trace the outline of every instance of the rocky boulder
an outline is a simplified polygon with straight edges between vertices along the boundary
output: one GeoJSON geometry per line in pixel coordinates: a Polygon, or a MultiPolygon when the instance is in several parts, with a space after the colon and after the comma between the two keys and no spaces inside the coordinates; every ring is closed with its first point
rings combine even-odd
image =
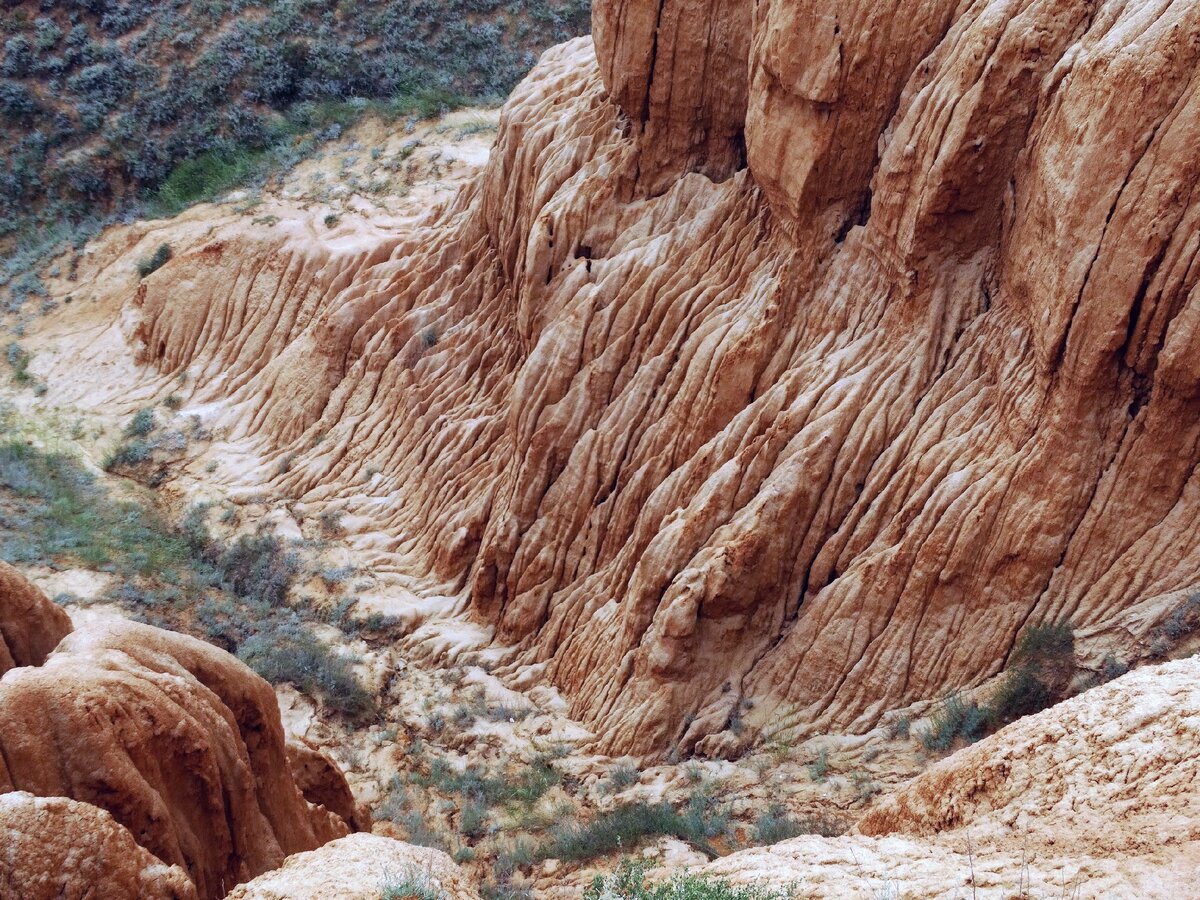
{"type": "Polygon", "coordinates": [[[0,560],[0,674],[18,666],[40,666],[53,649],[72,629],[68,615],[11,565],[0,560]]]}
{"type": "Polygon", "coordinates": [[[106,810],[143,848],[167,865],[180,867],[194,883],[200,900],[215,900],[240,883],[279,865],[287,855],[317,847],[349,832],[349,826],[335,813],[306,801],[290,771],[277,701],[271,687],[230,654],[198,640],[115,618],[72,633],[40,667],[12,669],[0,680],[0,791],[26,791],[38,796],[71,798],[106,810]]]}
{"type": "Polygon", "coordinates": [[[60,797],[42,798],[23,792],[0,793],[0,834],[3,838],[0,854],[0,897],[16,900],[196,900],[194,883],[179,866],[168,866],[135,841],[134,837],[106,811],[89,804],[60,797]]]}
{"type": "Polygon", "coordinates": [[[281,867],[235,889],[228,900],[379,900],[389,888],[398,891],[396,897],[412,897],[412,887],[419,885],[443,900],[478,900],[478,894],[459,867],[442,851],[411,845],[385,837],[367,834],[355,834],[329,843],[317,850],[290,856],[281,867]]]}

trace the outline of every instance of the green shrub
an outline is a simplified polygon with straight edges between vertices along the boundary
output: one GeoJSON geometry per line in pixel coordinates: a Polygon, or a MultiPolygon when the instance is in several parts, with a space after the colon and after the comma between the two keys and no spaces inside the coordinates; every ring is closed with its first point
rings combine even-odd
{"type": "Polygon", "coordinates": [[[163,243],[151,255],[140,260],[137,265],[137,270],[140,278],[145,278],[165,265],[172,257],[172,250],[168,243],[163,243]]]}
{"type": "Polygon", "coordinates": [[[114,500],[74,458],[64,454],[44,451],[15,438],[0,444],[0,488],[19,500],[17,518],[0,517],[0,533],[15,531],[36,546],[39,556],[50,561],[65,557],[90,566],[129,575],[153,575],[173,570],[188,559],[186,544],[172,533],[165,521],[151,508],[138,503],[114,500]]]}
{"type": "Polygon", "coordinates": [[[932,718],[929,725],[919,733],[919,738],[926,750],[933,752],[943,752],[948,750],[960,741],[967,743],[977,740],[982,734],[989,717],[986,711],[973,701],[966,703],[958,693],[952,693],[940,706],[932,718]]]}
{"type": "Polygon", "coordinates": [[[584,893],[584,900],[787,900],[788,894],[753,885],[733,885],[720,879],[704,876],[681,874],[663,882],[651,883],[647,881],[648,864],[643,861],[633,861],[625,859],[614,874],[596,876],[584,893]]]}
{"type": "Polygon", "coordinates": [[[119,445],[106,455],[103,461],[103,468],[107,471],[111,472],[123,467],[134,466],[151,460],[153,456],[152,448],[147,442],[141,439],[136,439],[119,445]]]}
{"type": "Polygon", "coordinates": [[[822,749],[815,760],[807,766],[809,778],[814,782],[821,782],[826,778],[829,769],[828,750],[822,749]]]}
{"type": "Polygon", "coordinates": [[[271,534],[262,533],[254,535],[242,535],[231,545],[222,549],[210,548],[208,552],[223,584],[239,597],[275,606],[284,605],[299,568],[299,561],[295,555],[285,551],[279,538],[271,534]]]}
{"type": "Polygon", "coordinates": [[[154,196],[154,206],[165,215],[173,215],[196,203],[209,202],[263,174],[267,160],[264,152],[245,149],[230,149],[209,151],[179,164],[160,186],[154,196]]]}
{"type": "Polygon", "coordinates": [[[451,769],[441,757],[434,760],[427,776],[415,772],[412,777],[415,784],[426,787],[432,786],[445,793],[456,793],[478,801],[487,807],[508,803],[533,804],[561,780],[562,776],[545,757],[539,756],[515,773],[507,772],[492,774],[477,766],[469,766],[461,773],[451,769]]]}
{"type": "Polygon", "coordinates": [[[1054,623],[1048,622],[1036,624],[1026,629],[1018,642],[1014,657],[1018,661],[1029,661],[1042,662],[1062,658],[1073,654],[1074,648],[1073,626],[1067,621],[1054,623]]]}
{"type": "Polygon", "coordinates": [[[31,355],[22,348],[15,342],[10,342],[6,348],[6,359],[13,371],[13,380],[19,384],[27,384],[32,381],[32,377],[28,371],[28,367],[32,359],[31,355]]]}
{"type": "Polygon", "coordinates": [[[640,782],[641,772],[634,766],[628,763],[623,763],[615,766],[610,770],[605,787],[609,792],[618,793],[640,782]]]}
{"type": "Polygon", "coordinates": [[[373,710],[373,701],[354,675],[348,661],[313,636],[305,627],[291,623],[287,623],[251,636],[238,648],[237,655],[261,676],[272,683],[290,682],[304,692],[321,696],[329,707],[351,716],[361,716],[373,710]]]}
{"type": "Polygon", "coordinates": [[[799,836],[813,834],[828,837],[834,837],[843,834],[846,829],[844,824],[828,816],[793,817],[782,803],[774,803],[757,819],[754,828],[754,840],[756,844],[770,845],[799,836]]]}
{"type": "Polygon", "coordinates": [[[478,798],[469,798],[462,806],[459,817],[459,831],[467,837],[478,838],[483,836],[487,831],[488,811],[486,805],[478,798]]]}
{"type": "Polygon", "coordinates": [[[989,700],[986,712],[989,727],[993,730],[1025,716],[1040,712],[1065,698],[1075,671],[1073,628],[1069,622],[1035,624],[1026,629],[1018,642],[1009,668],[989,700]]]}
{"type": "Polygon", "coordinates": [[[157,425],[153,408],[148,407],[140,410],[134,415],[125,429],[124,435],[134,437],[143,437],[151,433],[157,425]]]}
{"type": "Polygon", "coordinates": [[[410,869],[396,877],[387,877],[382,888],[382,900],[445,900],[446,894],[442,889],[435,885],[429,876],[414,869],[410,869]]]}
{"type": "Polygon", "coordinates": [[[602,856],[620,849],[631,849],[646,837],[670,835],[690,842],[711,856],[716,856],[707,840],[713,831],[723,829],[724,823],[720,817],[714,818],[704,816],[703,805],[689,803],[689,811],[682,815],[666,802],[650,803],[640,801],[618,805],[598,814],[587,822],[562,824],[552,830],[550,839],[537,850],[539,859],[585,860],[602,856]]]}
{"type": "MultiPolygon", "coordinates": [[[[244,537],[228,548],[213,542],[205,525],[206,506],[191,507],[178,528],[172,527],[149,500],[116,500],[75,457],[43,450],[14,437],[0,444],[0,557],[10,562],[53,564],[64,562],[115,572],[124,579],[105,596],[150,624],[190,632],[238,655],[270,682],[292,681],[299,689],[321,696],[330,707],[354,716],[371,712],[374,701],[355,677],[350,663],[319,642],[299,615],[318,617],[317,609],[291,608],[284,602],[298,564],[275,537],[244,537]]],[[[0,430],[9,425],[0,415],[0,430]]],[[[127,447],[138,447],[138,438],[127,447]]]]}

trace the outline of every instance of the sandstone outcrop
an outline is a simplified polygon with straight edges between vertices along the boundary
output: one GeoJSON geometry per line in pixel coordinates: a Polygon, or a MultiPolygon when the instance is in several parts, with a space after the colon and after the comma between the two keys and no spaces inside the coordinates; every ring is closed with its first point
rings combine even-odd
{"type": "Polygon", "coordinates": [[[259,234],[233,224],[192,236],[167,265],[138,285],[121,324],[144,364],[145,395],[190,372],[186,394],[262,459],[245,478],[370,519],[393,539],[371,545],[489,627],[519,663],[540,662],[605,748],[631,752],[734,750],[784,710],[798,733],[871,728],[885,711],[981,681],[1002,670],[1025,624],[1071,618],[1082,643],[1154,625],[1200,578],[1200,375],[1198,226],[1200,222],[1200,5],[1186,0],[770,0],[762,3],[596,0],[595,36],[552,49],[509,100],[487,169],[453,199],[402,227],[324,242],[305,220],[259,234]]]}
{"type": "Polygon", "coordinates": [[[236,885],[280,864],[287,855],[317,847],[350,831],[335,813],[305,801],[290,772],[278,707],[272,688],[234,657],[200,640],[113,618],[71,633],[40,667],[13,669],[0,678],[0,791],[26,791],[41,797],[69,798],[104,809],[147,851],[166,865],[185,870],[202,900],[222,897],[236,885]]]}
{"type": "Polygon", "coordinates": [[[286,751],[289,769],[297,787],[308,802],[316,806],[322,806],[340,818],[354,831],[370,831],[372,825],[370,812],[355,800],[345,776],[330,754],[306,739],[288,736],[286,751]]]}
{"type": "Polygon", "coordinates": [[[1025,831],[1030,848],[1050,841],[1060,853],[1073,838],[1094,853],[1117,855],[1169,849],[1200,842],[1200,816],[1196,815],[1200,789],[1200,657],[1144,668],[1004,728],[1000,732],[941,761],[877,805],[855,827],[860,834],[926,836],[969,827],[977,840],[1001,840],[1025,831]]]}
{"type": "Polygon", "coordinates": [[[803,838],[762,849],[736,853],[703,870],[736,881],[802,885],[812,897],[880,896],[954,897],[959,896],[1065,896],[1178,897],[1194,894],[1193,875],[1200,861],[1200,657],[1142,669],[1016,723],[938,763],[880,803],[859,821],[853,834],[833,839],[803,838]]]}
{"type": "Polygon", "coordinates": [[[196,900],[195,887],[184,871],[176,866],[168,866],[135,842],[133,836],[107,812],[91,805],[60,797],[43,798],[22,792],[0,793],[0,834],[4,839],[0,854],[0,897],[16,900],[196,900]]]}
{"type": "Polygon", "coordinates": [[[52,650],[71,630],[71,623],[67,614],[9,564],[0,560],[0,675],[17,666],[40,666],[52,650]]]}
{"type": "Polygon", "coordinates": [[[478,894],[456,864],[443,851],[406,844],[386,837],[367,834],[355,834],[336,840],[316,850],[289,857],[283,866],[235,889],[229,896],[229,900],[378,900],[389,885],[396,887],[412,878],[445,900],[478,900],[478,894]]]}

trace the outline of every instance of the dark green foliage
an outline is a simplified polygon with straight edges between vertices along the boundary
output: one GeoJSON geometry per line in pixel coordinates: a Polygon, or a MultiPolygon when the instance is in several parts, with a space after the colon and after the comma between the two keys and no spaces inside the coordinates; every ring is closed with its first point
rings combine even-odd
{"type": "Polygon", "coordinates": [[[698,794],[692,797],[682,813],[667,803],[647,803],[642,801],[620,804],[607,811],[599,813],[587,822],[562,824],[552,830],[550,840],[537,849],[538,859],[559,859],[572,861],[592,859],[621,849],[632,850],[643,838],[670,835],[688,841],[710,856],[716,855],[707,840],[724,831],[728,820],[724,814],[713,815],[708,801],[698,794]]]}
{"type": "Polygon", "coordinates": [[[622,791],[640,782],[641,773],[635,766],[626,763],[616,765],[609,773],[606,787],[614,793],[622,791]]]}
{"type": "Polygon", "coordinates": [[[514,775],[508,774],[491,774],[474,765],[460,773],[452,769],[440,758],[433,760],[429,775],[413,774],[413,783],[426,787],[433,786],[446,793],[456,793],[480,802],[488,807],[508,803],[532,804],[542,797],[549,789],[561,781],[561,776],[546,758],[538,757],[514,775]]]}
{"type": "Polygon", "coordinates": [[[6,348],[6,359],[13,372],[13,379],[19,384],[28,384],[33,378],[28,371],[28,367],[32,359],[30,355],[15,342],[10,342],[6,348]]]}
{"type": "Polygon", "coordinates": [[[69,557],[90,566],[128,576],[156,574],[177,567],[188,559],[187,548],[151,507],[134,502],[114,500],[76,460],[63,454],[44,452],[21,441],[11,440],[0,445],[0,492],[20,499],[15,513],[0,513],[0,556],[11,562],[30,562],[43,558],[69,557]],[[14,551],[18,547],[35,547],[35,558],[14,551]]]}
{"type": "Polygon", "coordinates": [[[1022,662],[1026,661],[1043,662],[1070,655],[1074,650],[1074,641],[1073,628],[1069,622],[1046,623],[1032,625],[1022,633],[1013,658],[1022,662]]]}
{"type": "Polygon", "coordinates": [[[242,535],[231,545],[223,548],[209,548],[207,553],[224,586],[242,599],[279,607],[286,602],[292,583],[299,568],[299,562],[294,554],[287,553],[276,536],[268,534],[242,535]]]}
{"type": "Polygon", "coordinates": [[[944,752],[950,749],[959,741],[971,743],[983,735],[985,726],[989,719],[988,713],[973,701],[968,703],[962,699],[961,695],[953,693],[943,702],[931,719],[929,726],[920,732],[919,737],[926,750],[933,752],[944,752]]]}
{"type": "Polygon", "coordinates": [[[786,900],[789,894],[751,885],[733,885],[719,879],[694,875],[677,875],[669,880],[653,883],[647,881],[648,864],[642,861],[633,861],[625,859],[614,874],[596,876],[584,893],[584,900],[786,900]]]}
{"type": "Polygon", "coordinates": [[[241,149],[223,149],[210,151],[182,163],[172,170],[154,195],[153,212],[165,215],[173,215],[196,203],[211,201],[268,170],[266,154],[261,151],[241,149]]]}
{"type": "Polygon", "coordinates": [[[237,656],[271,683],[290,682],[302,691],[324,697],[329,705],[350,716],[359,716],[373,710],[373,699],[362,687],[345,660],[315,638],[307,628],[298,622],[285,622],[270,630],[264,630],[246,639],[237,650],[237,656]]]}
{"type": "Polygon", "coordinates": [[[0,243],[9,273],[16,271],[15,254],[35,258],[62,244],[45,233],[48,228],[110,221],[138,208],[138,198],[152,201],[152,212],[170,214],[197,200],[210,199],[240,184],[256,183],[299,160],[314,143],[333,137],[367,110],[388,118],[429,117],[470,102],[497,102],[506,95],[546,47],[590,30],[589,0],[365,0],[337,5],[281,0],[152,4],[146,0],[43,4],[37,16],[7,13],[0,69],[0,122],[9,130],[0,149],[0,243]]]}
{"type": "Polygon", "coordinates": [[[946,752],[959,743],[969,743],[1019,718],[1039,712],[1065,698],[1075,671],[1073,628],[1069,622],[1036,624],[1026,629],[1018,641],[1009,666],[985,706],[965,701],[955,692],[940,705],[919,737],[926,750],[933,752],[946,752]]]}
{"type": "Polygon", "coordinates": [[[446,893],[432,881],[428,875],[414,870],[395,878],[389,877],[385,882],[382,889],[382,900],[444,900],[446,893]]]}
{"type": "Polygon", "coordinates": [[[835,837],[845,832],[846,826],[831,818],[822,816],[798,818],[792,816],[784,805],[776,803],[770,806],[766,812],[759,816],[755,824],[754,837],[756,844],[769,845],[799,836],[814,834],[826,837],[835,837]]]}
{"type": "Polygon", "coordinates": [[[1200,629],[1200,594],[1193,594],[1175,608],[1158,629],[1165,643],[1173,644],[1192,634],[1200,629]]]}
{"type": "Polygon", "coordinates": [[[157,427],[153,408],[146,407],[140,410],[134,415],[124,431],[126,435],[132,437],[143,437],[151,433],[157,427]]]}
{"type": "Polygon", "coordinates": [[[1007,672],[989,700],[987,714],[989,727],[994,729],[1047,708],[1065,698],[1075,669],[1073,628],[1069,622],[1045,623],[1032,625],[1021,634],[1007,672]]]}
{"type": "Polygon", "coordinates": [[[159,246],[152,255],[141,260],[136,267],[140,278],[144,278],[156,271],[168,262],[172,256],[172,251],[169,245],[165,243],[159,246]]]}
{"type": "MultiPolygon", "coordinates": [[[[10,562],[43,565],[78,564],[119,574],[121,581],[106,597],[149,624],[189,632],[235,653],[269,682],[289,682],[324,699],[328,706],[355,717],[372,712],[373,701],[354,676],[350,662],[317,640],[304,618],[318,615],[306,603],[292,608],[286,601],[298,567],[295,557],[272,535],[243,536],[228,547],[212,539],[204,523],[205,507],[195,507],[176,528],[159,514],[151,498],[116,499],[73,457],[36,448],[22,440],[10,439],[0,444],[0,557],[10,562]]],[[[142,432],[147,419],[140,412],[130,427],[142,432]]],[[[145,438],[137,438],[124,447],[136,448],[145,438]]],[[[1,414],[0,427],[8,427],[1,414]]]]}

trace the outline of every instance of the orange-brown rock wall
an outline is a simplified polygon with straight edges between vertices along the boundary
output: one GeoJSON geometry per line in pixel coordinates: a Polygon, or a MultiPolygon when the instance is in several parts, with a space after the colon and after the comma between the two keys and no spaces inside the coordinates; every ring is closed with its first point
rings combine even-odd
{"type": "Polygon", "coordinates": [[[199,898],[221,898],[234,886],[280,864],[287,855],[317,847],[349,832],[345,822],[324,808],[309,806],[294,782],[288,764],[278,706],[272,688],[229,654],[195,639],[120,620],[76,630],[41,666],[10,670],[0,681],[0,792],[22,791],[46,798],[67,798],[102,809],[152,857],[187,873],[199,898]]]}
{"type": "Polygon", "coordinates": [[[392,549],[450,590],[525,661],[540,661],[609,748],[658,752],[673,744],[720,752],[784,708],[803,729],[870,726],[883,711],[997,673],[1026,622],[1069,616],[1082,630],[1102,631],[1120,614],[1194,584],[1200,574],[1196,349],[1198,219],[1200,7],[1187,2],[1006,1],[887,3],[770,0],[749,11],[736,4],[597,3],[595,53],[586,38],[552,50],[510,99],[487,171],[451,204],[367,252],[337,255],[307,238],[282,239],[251,261],[249,244],[203,277],[235,286],[245,270],[267,280],[259,290],[194,290],[186,307],[169,301],[210,248],[180,255],[144,284],[139,338],[162,371],[200,370],[202,396],[233,396],[237,427],[293,461],[276,483],[306,499],[342,498],[396,535],[392,549]],[[746,166],[729,149],[744,137],[746,166]]]}

